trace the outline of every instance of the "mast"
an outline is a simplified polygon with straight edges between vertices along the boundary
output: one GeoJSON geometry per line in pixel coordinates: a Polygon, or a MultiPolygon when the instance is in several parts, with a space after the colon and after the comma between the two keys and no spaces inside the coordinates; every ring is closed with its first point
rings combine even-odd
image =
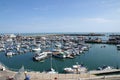
{"type": "Polygon", "coordinates": [[[52,52],[51,55],[51,65],[50,63],[51,67],[51,71],[52,69],[52,52]]]}
{"type": "MultiPolygon", "coordinates": [[[[52,54],[51,52],[51,56],[50,65],[51,67],[50,68],[52,72],[52,54]]],[[[52,47],[51,51],[53,48],[53,42],[51,40],[51,49],[52,47]]]]}

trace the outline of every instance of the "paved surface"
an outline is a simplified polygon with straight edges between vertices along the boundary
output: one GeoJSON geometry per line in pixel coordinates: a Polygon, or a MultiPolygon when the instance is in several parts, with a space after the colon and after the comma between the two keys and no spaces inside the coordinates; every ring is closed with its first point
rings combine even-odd
{"type": "MultiPolygon", "coordinates": [[[[97,76],[86,74],[51,74],[36,72],[27,72],[27,75],[29,75],[31,80],[120,80],[120,75],[116,75],[102,76],[97,76]]],[[[13,78],[12,77],[15,79],[13,80],[24,80],[25,78],[25,74],[23,72],[21,73],[19,73],[7,70],[5,71],[0,71],[0,80],[5,80],[9,77],[13,78]]]]}

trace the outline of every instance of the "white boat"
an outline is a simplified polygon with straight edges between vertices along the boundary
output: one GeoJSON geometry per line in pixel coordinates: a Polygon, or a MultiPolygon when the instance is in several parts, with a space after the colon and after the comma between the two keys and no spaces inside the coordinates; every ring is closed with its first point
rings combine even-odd
{"type": "Polygon", "coordinates": [[[66,58],[66,54],[65,53],[61,51],[62,52],[55,53],[54,51],[52,55],[56,58],[66,59],[64,58],[66,58]]]}
{"type": "Polygon", "coordinates": [[[61,52],[63,50],[59,49],[52,49],[52,52],[61,52]]]}
{"type": "Polygon", "coordinates": [[[6,56],[11,56],[15,53],[11,52],[8,52],[7,51],[6,56]]]}
{"type": "Polygon", "coordinates": [[[104,65],[105,66],[99,67],[98,66],[98,70],[102,70],[100,71],[105,70],[110,70],[115,69],[113,67],[104,65]]]}
{"type": "Polygon", "coordinates": [[[50,70],[45,71],[45,73],[51,74],[55,74],[59,73],[54,70],[56,69],[53,69],[52,64],[52,53],[51,56],[51,61],[50,59],[51,66],[50,70]]]}
{"type": "Polygon", "coordinates": [[[117,46],[117,50],[120,50],[120,44],[117,44],[119,45],[115,45],[117,46]]]}
{"type": "Polygon", "coordinates": [[[47,52],[41,52],[43,53],[36,54],[33,58],[34,60],[38,61],[45,60],[43,59],[47,58],[47,52]]]}
{"type": "Polygon", "coordinates": [[[81,50],[79,50],[79,53],[83,53],[83,51],[81,50]]]}
{"type": "Polygon", "coordinates": [[[109,66],[103,65],[105,66],[100,67],[99,66],[97,70],[94,70],[88,72],[91,74],[96,74],[94,75],[99,74],[105,74],[116,73],[120,72],[120,69],[109,66]]]}
{"type": "Polygon", "coordinates": [[[61,48],[62,47],[61,43],[56,43],[55,45],[56,47],[61,48]]]}
{"type": "Polygon", "coordinates": [[[32,51],[36,52],[40,52],[41,50],[41,48],[39,47],[37,48],[32,49],[32,51]]]}
{"type": "Polygon", "coordinates": [[[82,46],[81,50],[86,51],[88,51],[89,50],[87,46],[82,46]]]}
{"type": "Polygon", "coordinates": [[[4,48],[0,48],[0,51],[5,51],[5,49],[4,48]]]}
{"type": "Polygon", "coordinates": [[[51,67],[50,71],[46,72],[50,74],[55,74],[59,72],[54,71],[56,70],[52,68],[51,67]]]}
{"type": "Polygon", "coordinates": [[[83,73],[87,72],[87,68],[82,66],[83,65],[75,64],[77,65],[73,65],[71,69],[71,67],[65,68],[64,69],[65,72],[68,73],[74,73],[78,74],[79,73],[83,73]]]}
{"type": "Polygon", "coordinates": [[[68,68],[64,68],[64,71],[67,73],[73,73],[74,71],[75,70],[70,67],[66,67],[68,68]]]}

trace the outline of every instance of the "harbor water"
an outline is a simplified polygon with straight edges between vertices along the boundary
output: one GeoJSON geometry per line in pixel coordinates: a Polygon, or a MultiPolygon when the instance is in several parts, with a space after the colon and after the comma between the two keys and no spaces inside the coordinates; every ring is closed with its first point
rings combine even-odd
{"type": "MultiPolygon", "coordinates": [[[[66,67],[72,67],[72,65],[75,65],[77,61],[79,64],[83,64],[86,68],[87,67],[88,70],[94,70],[104,65],[111,66],[115,68],[118,67],[120,68],[120,51],[118,50],[117,49],[116,45],[102,44],[90,44],[90,46],[89,50],[84,52],[79,55],[75,56],[75,58],[71,59],[62,59],[54,58],[53,56],[52,61],[52,67],[57,71],[60,73],[63,73],[63,69],[66,67]],[[101,46],[106,46],[104,47],[101,46]]],[[[17,70],[23,66],[25,67],[25,69],[34,71],[38,71],[42,72],[46,70],[50,69],[51,63],[51,58],[48,58],[44,60],[39,62],[33,61],[33,59],[34,53],[32,52],[28,52],[24,54],[14,55],[16,56],[11,57],[7,57],[5,54],[5,52],[0,52],[0,62],[1,62],[9,68],[13,70],[17,70]]]]}
{"type": "MultiPolygon", "coordinates": [[[[86,52],[81,54],[77,56],[73,59],[62,59],[52,58],[53,65],[52,65],[57,71],[62,73],[63,72],[63,68],[68,67],[70,67],[78,62],[80,64],[82,64],[88,68],[88,70],[91,70],[96,69],[101,66],[106,65],[112,66],[115,67],[120,66],[120,51],[117,50],[115,45],[101,44],[91,44],[91,47],[88,52],[87,50],[86,52]],[[105,48],[101,48],[102,45],[103,47],[103,45],[107,46],[105,48]]],[[[1,52],[0,55],[0,61],[5,64],[5,65],[11,69],[17,70],[18,69],[23,65],[24,65],[25,69],[36,71],[40,71],[41,72],[49,69],[50,67],[50,58],[47,59],[41,62],[36,62],[32,60],[32,58],[34,54],[35,53],[30,52],[25,54],[18,55],[11,57],[6,57],[4,52],[1,52]]]]}

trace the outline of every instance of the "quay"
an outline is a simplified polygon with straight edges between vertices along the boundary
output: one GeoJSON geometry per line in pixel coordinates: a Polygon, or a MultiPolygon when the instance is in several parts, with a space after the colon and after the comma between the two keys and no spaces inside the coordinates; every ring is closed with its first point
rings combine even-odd
{"type": "MultiPolygon", "coordinates": [[[[79,74],[49,74],[37,72],[32,71],[30,72],[25,73],[30,76],[30,80],[119,80],[120,79],[120,75],[110,75],[98,76],[87,73],[79,74]]],[[[21,73],[8,70],[4,70],[6,71],[0,71],[0,80],[24,80],[25,78],[24,72],[21,72],[21,73]],[[8,77],[12,79],[7,79],[8,77]]]]}
{"type": "Polygon", "coordinates": [[[115,73],[119,73],[120,71],[120,69],[113,69],[109,70],[97,70],[89,71],[90,74],[95,75],[108,74],[115,73]]]}
{"type": "MultiPolygon", "coordinates": [[[[120,79],[120,75],[106,75],[103,73],[108,73],[106,74],[111,73],[120,72],[120,69],[105,70],[101,71],[97,71],[93,70],[95,71],[90,71],[85,73],[75,74],[64,74],[66,73],[62,74],[58,73],[53,74],[51,73],[52,74],[48,73],[42,73],[38,71],[37,72],[35,71],[27,71],[23,68],[25,67],[23,66],[17,71],[19,72],[12,71],[7,68],[5,70],[1,70],[0,73],[0,80],[25,80],[26,75],[29,76],[30,79],[28,80],[118,80],[120,79]],[[103,74],[105,75],[98,76],[95,74],[103,74]]],[[[5,66],[1,64],[1,66],[5,67],[5,66]]]]}

